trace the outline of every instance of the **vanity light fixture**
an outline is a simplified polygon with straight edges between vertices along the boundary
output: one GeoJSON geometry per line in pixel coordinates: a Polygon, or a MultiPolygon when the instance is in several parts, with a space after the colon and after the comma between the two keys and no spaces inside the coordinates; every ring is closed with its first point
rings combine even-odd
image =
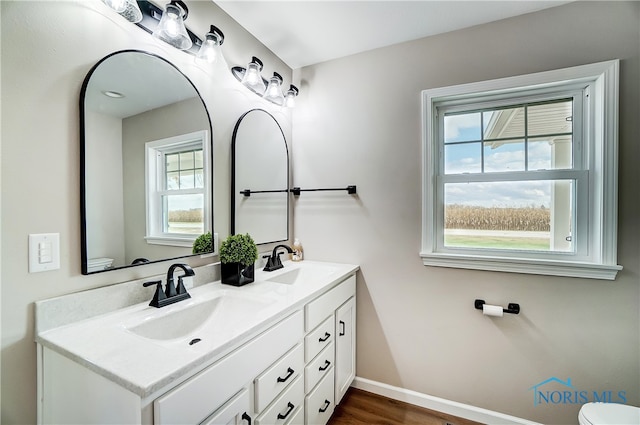
{"type": "Polygon", "coordinates": [[[167,4],[164,12],[157,27],[153,32],[153,36],[164,41],[169,44],[181,50],[187,50],[191,48],[193,43],[187,32],[184,22],[188,16],[188,9],[185,3],[180,0],[173,0],[167,4]]]}
{"type": "Polygon", "coordinates": [[[196,56],[196,61],[206,63],[211,63],[215,62],[217,58],[222,55],[220,46],[224,43],[224,35],[220,29],[211,24],[209,32],[205,36],[205,38],[196,56]]]}
{"type": "Polygon", "coordinates": [[[292,84],[291,84],[289,89],[286,94],[285,99],[285,106],[289,108],[291,108],[295,107],[295,97],[298,95],[299,91],[297,87],[292,84]]]}
{"type": "Polygon", "coordinates": [[[246,69],[241,67],[234,67],[232,71],[236,77],[238,79],[248,88],[261,96],[263,95],[266,89],[266,82],[262,77],[260,73],[263,67],[263,64],[261,60],[254,56],[249,64],[248,64],[246,69]]]}
{"type": "Polygon", "coordinates": [[[284,97],[281,86],[283,81],[282,76],[276,72],[274,72],[263,96],[266,99],[278,105],[283,105],[284,101],[284,97]]]}
{"type": "Polygon", "coordinates": [[[136,0],[102,0],[105,4],[118,13],[124,17],[129,21],[133,23],[137,23],[141,21],[143,17],[142,13],[140,9],[136,0]]]}
{"type": "Polygon", "coordinates": [[[254,56],[246,69],[239,66],[235,66],[231,68],[232,73],[236,79],[256,94],[271,102],[280,106],[293,107],[295,102],[294,100],[300,91],[293,85],[291,85],[285,97],[282,90],[283,77],[275,71],[269,82],[268,82],[261,76],[260,72],[263,68],[263,63],[258,58],[254,56]]]}

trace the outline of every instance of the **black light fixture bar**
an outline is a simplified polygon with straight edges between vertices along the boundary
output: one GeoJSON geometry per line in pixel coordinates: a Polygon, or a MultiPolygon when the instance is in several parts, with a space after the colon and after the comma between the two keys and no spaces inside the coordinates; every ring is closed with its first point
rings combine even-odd
{"type": "MultiPolygon", "coordinates": [[[[143,15],[142,20],[135,24],[151,34],[152,34],[157,26],[163,13],[163,10],[151,2],[146,0],[137,0],[138,5],[143,15]]],[[[202,40],[185,26],[187,33],[193,44],[191,48],[187,50],[182,50],[196,56],[202,44],[202,40]]]]}

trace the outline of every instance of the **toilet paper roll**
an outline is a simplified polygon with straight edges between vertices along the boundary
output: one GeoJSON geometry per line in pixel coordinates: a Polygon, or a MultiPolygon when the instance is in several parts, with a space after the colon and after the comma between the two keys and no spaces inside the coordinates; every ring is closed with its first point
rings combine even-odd
{"type": "Polygon", "coordinates": [[[503,312],[503,308],[500,306],[491,305],[483,304],[483,315],[489,316],[502,317],[504,313],[503,312]]]}

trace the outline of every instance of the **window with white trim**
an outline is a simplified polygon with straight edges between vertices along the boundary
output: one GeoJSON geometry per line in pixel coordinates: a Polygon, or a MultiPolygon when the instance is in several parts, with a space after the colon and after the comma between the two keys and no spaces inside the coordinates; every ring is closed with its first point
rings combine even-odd
{"type": "Polygon", "coordinates": [[[613,279],[621,268],[617,263],[617,130],[618,60],[566,69],[423,91],[423,223],[421,256],[425,265],[605,279],[613,279]]]}
{"type": "Polygon", "coordinates": [[[151,244],[191,247],[195,239],[200,235],[210,230],[211,216],[210,206],[209,183],[210,156],[208,146],[208,134],[205,130],[146,143],[146,166],[147,230],[146,241],[151,244]]]}

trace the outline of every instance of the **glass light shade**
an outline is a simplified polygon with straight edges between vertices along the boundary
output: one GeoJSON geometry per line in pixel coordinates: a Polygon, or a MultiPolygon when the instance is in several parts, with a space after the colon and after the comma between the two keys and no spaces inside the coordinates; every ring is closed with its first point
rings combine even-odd
{"type": "Polygon", "coordinates": [[[263,96],[266,99],[278,105],[283,105],[285,99],[282,90],[281,86],[282,82],[282,77],[278,73],[274,72],[274,74],[271,78],[269,83],[263,96]]]}
{"type": "Polygon", "coordinates": [[[132,23],[137,23],[141,21],[143,17],[142,13],[138,5],[136,0],[126,0],[126,7],[124,11],[119,13],[125,18],[132,23]]]}
{"type": "Polygon", "coordinates": [[[251,63],[249,63],[245,71],[244,75],[241,83],[253,91],[261,95],[265,92],[266,86],[264,82],[260,73],[262,68],[262,64],[254,58],[251,63]]]}
{"type": "Polygon", "coordinates": [[[223,42],[224,38],[221,34],[214,30],[215,26],[212,26],[211,31],[205,35],[205,38],[196,56],[196,61],[203,63],[211,63],[215,62],[218,57],[221,56],[221,49],[220,47],[223,42]]]}
{"type": "Polygon", "coordinates": [[[294,85],[290,85],[290,87],[286,94],[285,99],[285,106],[289,108],[291,108],[295,107],[295,98],[298,94],[299,93],[298,89],[294,85]]]}
{"type": "Polygon", "coordinates": [[[104,4],[105,4],[115,11],[119,13],[121,13],[125,11],[127,7],[128,0],[102,0],[104,4]]]}
{"type": "Polygon", "coordinates": [[[186,50],[192,47],[192,42],[188,35],[184,23],[182,9],[176,5],[169,3],[166,8],[157,27],[153,32],[153,36],[160,39],[169,44],[181,50],[186,50]]]}

